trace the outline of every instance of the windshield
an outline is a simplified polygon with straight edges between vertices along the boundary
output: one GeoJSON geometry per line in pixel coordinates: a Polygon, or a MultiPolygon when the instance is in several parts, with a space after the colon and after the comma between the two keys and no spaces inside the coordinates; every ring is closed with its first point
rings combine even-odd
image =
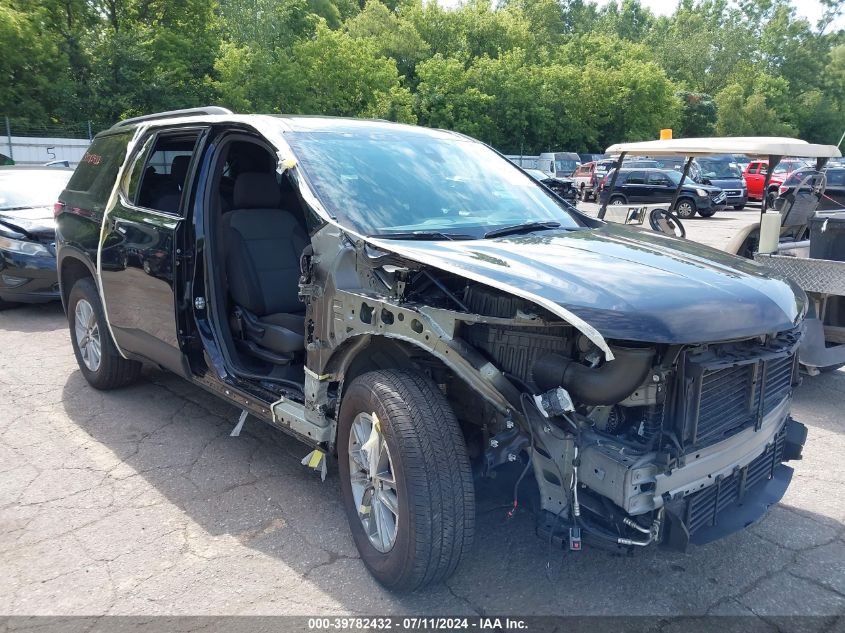
{"type": "Polygon", "coordinates": [[[697,161],[702,177],[710,179],[739,179],[743,177],[737,162],[724,161],[702,160],[697,161]]]}
{"type": "Polygon", "coordinates": [[[558,172],[570,173],[574,172],[578,165],[577,161],[569,159],[555,159],[555,171],[558,172]]]}
{"type": "Polygon", "coordinates": [[[6,210],[23,208],[52,207],[57,200],[73,172],[69,170],[33,170],[11,169],[0,171],[0,210],[6,210]]]}
{"type": "Polygon", "coordinates": [[[514,165],[481,143],[445,135],[408,131],[380,131],[330,132],[299,132],[286,134],[307,180],[327,210],[340,224],[365,235],[416,232],[439,232],[442,237],[479,238],[491,230],[528,222],[558,222],[564,229],[582,226],[566,209],[565,204],[514,165]]]}
{"type": "MultiPolygon", "coordinates": [[[[666,170],[661,172],[669,178],[673,185],[677,186],[681,182],[682,173],[677,171],[671,170],[666,170]]],[[[689,177],[684,181],[689,183],[689,177]]]]}
{"type": "Polygon", "coordinates": [[[789,173],[797,169],[807,166],[806,163],[799,161],[781,161],[774,169],[773,173],[789,173]]]}

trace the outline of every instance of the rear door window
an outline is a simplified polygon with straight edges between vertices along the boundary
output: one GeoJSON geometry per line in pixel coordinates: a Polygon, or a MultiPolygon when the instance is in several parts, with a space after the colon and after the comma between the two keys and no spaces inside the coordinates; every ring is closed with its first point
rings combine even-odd
{"type": "Polygon", "coordinates": [[[177,132],[162,132],[150,137],[142,146],[132,163],[129,176],[124,190],[128,200],[136,206],[174,214],[178,213],[182,203],[182,198],[186,188],[189,166],[199,138],[200,131],[179,131],[177,132]]]}
{"type": "Polygon", "coordinates": [[[646,181],[645,172],[631,172],[625,182],[626,185],[640,185],[645,184],[646,181]]]}
{"type": "Polygon", "coordinates": [[[648,184],[655,186],[667,187],[672,186],[672,183],[666,175],[658,172],[648,174],[648,184]]]}

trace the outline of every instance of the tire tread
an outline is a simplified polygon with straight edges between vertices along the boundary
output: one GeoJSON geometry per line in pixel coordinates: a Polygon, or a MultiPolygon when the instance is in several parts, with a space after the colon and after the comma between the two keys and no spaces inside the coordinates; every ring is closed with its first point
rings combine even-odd
{"type": "Polygon", "coordinates": [[[416,504],[410,508],[410,520],[416,531],[415,548],[409,567],[393,588],[411,590],[446,578],[453,573],[465,552],[471,547],[475,525],[475,506],[472,476],[463,436],[456,418],[445,397],[431,380],[419,373],[402,370],[378,370],[359,376],[355,382],[361,387],[371,389],[389,416],[394,437],[402,452],[409,494],[416,504]]]}

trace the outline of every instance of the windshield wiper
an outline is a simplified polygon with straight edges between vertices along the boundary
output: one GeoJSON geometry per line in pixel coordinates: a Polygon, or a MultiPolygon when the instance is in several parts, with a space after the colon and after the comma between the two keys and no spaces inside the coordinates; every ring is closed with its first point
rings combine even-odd
{"type": "Polygon", "coordinates": [[[487,239],[520,233],[530,232],[547,229],[559,228],[561,224],[555,221],[534,221],[500,228],[489,231],[483,235],[484,239],[487,239]]]}
{"type": "Polygon", "coordinates": [[[416,231],[389,233],[373,234],[368,236],[372,238],[387,239],[433,240],[442,239],[451,241],[457,239],[477,239],[469,235],[445,233],[440,231],[416,231]]]}

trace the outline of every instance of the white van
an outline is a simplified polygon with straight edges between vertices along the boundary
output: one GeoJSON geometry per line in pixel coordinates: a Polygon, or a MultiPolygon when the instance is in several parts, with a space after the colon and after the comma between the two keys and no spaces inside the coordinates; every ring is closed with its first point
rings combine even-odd
{"type": "Polygon", "coordinates": [[[552,177],[563,177],[567,178],[572,176],[577,168],[581,163],[580,158],[577,153],[571,152],[551,152],[549,153],[541,153],[538,162],[538,168],[552,177]]]}

